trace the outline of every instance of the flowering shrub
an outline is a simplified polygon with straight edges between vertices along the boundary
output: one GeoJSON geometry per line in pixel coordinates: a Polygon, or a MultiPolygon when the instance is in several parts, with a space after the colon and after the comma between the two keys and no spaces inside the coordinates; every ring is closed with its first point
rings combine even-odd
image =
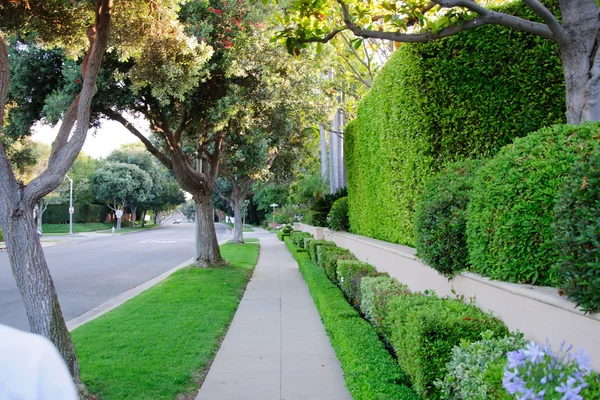
{"type": "Polygon", "coordinates": [[[390,300],[394,296],[410,295],[410,291],[407,286],[386,275],[381,275],[374,277],[366,277],[361,280],[360,288],[361,294],[360,310],[368,321],[377,329],[380,330],[384,319],[387,315],[387,306],[390,300]]]}
{"type": "Polygon", "coordinates": [[[564,349],[564,340],[558,352],[554,352],[549,344],[542,346],[532,341],[527,344],[524,348],[508,353],[508,361],[504,371],[503,386],[510,394],[515,395],[517,399],[538,399],[583,400],[582,390],[590,385],[584,379],[590,372],[590,357],[582,350],[573,354],[569,353],[573,346],[564,349]]]}
{"type": "Polygon", "coordinates": [[[465,342],[453,348],[450,360],[446,365],[447,372],[443,380],[439,380],[434,383],[441,391],[441,398],[446,399],[455,399],[484,400],[494,398],[489,394],[492,390],[486,380],[486,376],[489,366],[497,360],[506,360],[507,352],[516,350],[526,345],[526,342],[521,334],[495,338],[492,331],[486,331],[481,334],[482,339],[472,343],[465,342]]]}

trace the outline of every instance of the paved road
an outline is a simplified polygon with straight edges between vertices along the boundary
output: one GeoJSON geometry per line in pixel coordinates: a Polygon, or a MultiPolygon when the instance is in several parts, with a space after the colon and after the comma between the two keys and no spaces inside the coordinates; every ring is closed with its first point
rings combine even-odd
{"type": "MultiPolygon", "coordinates": [[[[151,279],[193,257],[194,253],[194,237],[193,224],[185,223],[174,225],[167,222],[163,226],[145,231],[119,235],[109,235],[97,234],[92,237],[60,237],[61,242],[54,246],[43,248],[54,281],[65,320],[70,320],[96,307],[114,297],[151,279]]],[[[6,252],[0,252],[0,323],[28,331],[28,323],[24,307],[10,268],[6,252]]],[[[226,227],[217,225],[218,240],[226,233],[226,227]]]]}

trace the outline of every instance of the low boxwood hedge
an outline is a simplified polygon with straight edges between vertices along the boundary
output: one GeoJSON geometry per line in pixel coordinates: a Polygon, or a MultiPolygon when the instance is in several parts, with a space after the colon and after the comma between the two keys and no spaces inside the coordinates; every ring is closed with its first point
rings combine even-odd
{"type": "Polygon", "coordinates": [[[477,341],[485,331],[491,331],[493,336],[504,336],[508,334],[508,330],[500,320],[484,313],[477,307],[457,300],[446,298],[439,298],[434,295],[412,294],[404,296],[397,296],[390,300],[388,316],[384,323],[384,329],[398,359],[400,365],[410,378],[413,387],[418,394],[427,399],[440,399],[440,391],[433,383],[442,380],[446,374],[446,365],[450,359],[453,347],[464,341],[477,341]]]}
{"type": "Polygon", "coordinates": [[[557,273],[560,284],[565,293],[587,312],[594,313],[600,311],[600,145],[596,150],[585,155],[583,160],[575,164],[566,179],[557,197],[554,212],[554,242],[559,251],[559,260],[557,264],[557,273]]]}
{"type": "Polygon", "coordinates": [[[366,321],[349,305],[340,291],[327,277],[324,271],[318,268],[305,253],[299,253],[295,251],[295,247],[288,238],[286,243],[296,261],[307,283],[315,304],[320,314],[331,343],[341,364],[344,374],[346,385],[354,400],[388,400],[392,399],[415,400],[420,399],[413,390],[408,387],[406,376],[381,342],[372,326],[366,321]]]}

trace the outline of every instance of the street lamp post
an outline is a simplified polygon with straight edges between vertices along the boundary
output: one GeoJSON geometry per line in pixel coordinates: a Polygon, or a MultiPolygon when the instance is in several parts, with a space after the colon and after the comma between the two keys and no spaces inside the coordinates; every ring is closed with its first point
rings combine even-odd
{"type": "Polygon", "coordinates": [[[275,223],[275,208],[278,207],[278,204],[274,203],[270,205],[273,209],[273,228],[274,230],[276,226],[275,223]]]}
{"type": "Polygon", "coordinates": [[[74,211],[73,206],[73,180],[67,175],[65,175],[68,180],[69,178],[70,184],[70,193],[69,214],[69,236],[73,236],[73,215],[74,211]]]}

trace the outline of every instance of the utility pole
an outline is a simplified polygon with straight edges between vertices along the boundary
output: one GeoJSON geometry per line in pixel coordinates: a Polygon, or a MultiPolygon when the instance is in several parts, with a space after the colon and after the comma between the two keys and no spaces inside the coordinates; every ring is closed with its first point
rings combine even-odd
{"type": "Polygon", "coordinates": [[[73,204],[73,180],[67,175],[65,175],[68,180],[69,178],[70,184],[70,192],[69,213],[69,236],[73,236],[73,215],[74,211],[73,204]]]}

